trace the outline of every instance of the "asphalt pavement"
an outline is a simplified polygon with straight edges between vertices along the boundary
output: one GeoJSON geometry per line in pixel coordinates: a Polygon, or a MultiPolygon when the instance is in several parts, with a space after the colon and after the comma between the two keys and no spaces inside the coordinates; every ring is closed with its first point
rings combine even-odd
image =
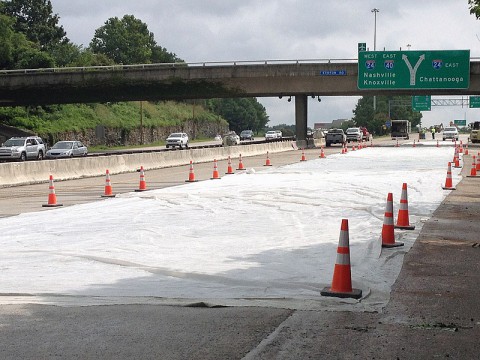
{"type": "MultiPolygon", "coordinates": [[[[423,227],[417,241],[405,256],[401,272],[393,287],[390,301],[382,312],[303,311],[260,307],[211,307],[201,302],[180,306],[134,304],[126,305],[68,306],[21,304],[0,306],[0,359],[270,359],[480,359],[480,178],[464,177],[455,190],[450,193],[423,227]]],[[[468,155],[462,174],[469,175],[471,160],[468,155]]],[[[307,156],[316,156],[317,149],[307,150],[307,156]]],[[[12,297],[18,294],[3,294],[12,297]]]]}

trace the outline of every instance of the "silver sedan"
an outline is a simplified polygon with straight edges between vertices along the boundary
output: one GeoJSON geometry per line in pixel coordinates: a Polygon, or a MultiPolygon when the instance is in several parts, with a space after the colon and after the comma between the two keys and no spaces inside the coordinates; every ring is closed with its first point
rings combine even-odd
{"type": "Polygon", "coordinates": [[[86,156],[88,152],[87,148],[82,142],[78,141],[59,141],[51,148],[47,151],[46,156],[48,158],[62,158],[77,157],[86,156]]]}

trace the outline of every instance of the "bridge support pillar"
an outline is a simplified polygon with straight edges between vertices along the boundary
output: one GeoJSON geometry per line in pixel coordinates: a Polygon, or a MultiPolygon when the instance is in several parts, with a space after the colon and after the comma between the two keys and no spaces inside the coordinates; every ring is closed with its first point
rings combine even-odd
{"type": "Polygon", "coordinates": [[[307,146],[306,136],[307,130],[307,119],[308,99],[308,95],[295,95],[295,113],[296,135],[296,143],[299,148],[306,148],[307,146]]]}

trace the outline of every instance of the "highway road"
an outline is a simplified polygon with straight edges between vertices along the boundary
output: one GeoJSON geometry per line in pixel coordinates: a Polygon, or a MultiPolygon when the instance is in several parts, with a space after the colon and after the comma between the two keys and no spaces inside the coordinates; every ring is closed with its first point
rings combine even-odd
{"type": "MultiPolygon", "coordinates": [[[[85,306],[60,306],[28,304],[2,305],[0,312],[0,359],[133,359],[330,359],[455,358],[475,358],[479,350],[477,344],[479,324],[476,304],[478,291],[469,284],[478,282],[478,269],[470,268],[478,258],[477,250],[461,244],[462,230],[473,227],[478,205],[469,202],[471,216],[465,220],[459,210],[466,208],[461,203],[467,190],[472,201],[478,188],[475,182],[452,193],[456,198],[446,202],[446,208],[437,212],[441,219],[432,218],[426,225],[427,231],[419,243],[420,248],[411,251],[392,296],[392,303],[384,313],[364,312],[305,311],[260,307],[227,307],[209,308],[207,304],[193,303],[185,307],[144,304],[85,306]],[[439,244],[437,229],[440,225],[443,243],[439,244]],[[428,253],[425,246],[437,246],[428,253]]],[[[49,210],[41,207],[47,201],[48,183],[34,185],[0,188],[0,216],[10,216],[25,212],[49,210]]],[[[58,200],[66,206],[99,200],[103,191],[104,177],[55,182],[58,200]]],[[[146,178],[148,188],[158,188],[183,184],[188,175],[188,166],[147,171],[146,178]]],[[[113,175],[112,182],[114,192],[129,192],[138,187],[139,173],[113,175]]],[[[270,155],[273,167],[298,162],[302,151],[289,151],[270,155]]],[[[212,173],[212,164],[196,164],[194,171],[198,180],[209,179],[212,173]]],[[[244,164],[249,169],[262,170],[266,158],[262,156],[244,158],[244,164]]],[[[395,142],[387,138],[374,141],[374,146],[394,146],[395,142]]],[[[305,151],[306,160],[318,157],[320,149],[309,149],[305,151]]],[[[324,150],[327,156],[340,151],[340,147],[334,146],[324,150]]],[[[223,173],[227,163],[221,162],[218,167],[223,173]]]]}
{"type": "MultiPolygon", "coordinates": [[[[49,208],[41,207],[48,201],[48,183],[9,187],[0,187],[0,217],[14,216],[25,212],[48,211],[49,208]]],[[[55,182],[55,190],[57,197],[57,202],[67,206],[100,200],[104,191],[105,181],[104,177],[85,178],[55,182]]],[[[188,178],[189,166],[180,166],[146,171],[145,176],[148,189],[156,189],[183,184],[188,178]]],[[[124,193],[133,191],[139,187],[139,172],[111,175],[111,182],[114,193],[124,193]]],[[[269,157],[273,166],[279,166],[294,163],[301,159],[301,150],[269,154],[269,157]]],[[[210,179],[213,171],[213,163],[198,163],[194,168],[196,180],[210,179]]],[[[261,171],[264,167],[266,156],[257,156],[247,157],[243,159],[244,166],[255,171],[261,171]]],[[[373,140],[373,146],[395,146],[397,141],[384,137],[373,140]]],[[[319,157],[320,149],[305,149],[305,154],[308,159],[319,157]]],[[[326,155],[342,151],[340,145],[334,145],[323,149],[326,155]]],[[[227,160],[218,161],[218,168],[221,175],[227,170],[227,160]]],[[[399,140],[399,145],[406,146],[413,141],[409,140],[399,140]]],[[[467,140],[467,134],[460,137],[465,144],[467,140]]],[[[419,144],[432,141],[430,137],[426,140],[421,140],[419,144]]],[[[174,150],[178,151],[189,151],[187,150],[174,150]]],[[[233,163],[234,167],[239,164],[233,163]]],[[[351,143],[350,148],[355,144],[351,143]]]]}

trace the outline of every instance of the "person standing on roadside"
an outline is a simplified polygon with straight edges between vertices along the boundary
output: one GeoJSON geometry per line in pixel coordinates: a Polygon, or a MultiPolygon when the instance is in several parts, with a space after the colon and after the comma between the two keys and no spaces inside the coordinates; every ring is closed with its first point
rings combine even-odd
{"type": "Polygon", "coordinates": [[[435,127],[432,127],[431,129],[432,139],[435,139],[435,127]]]}

